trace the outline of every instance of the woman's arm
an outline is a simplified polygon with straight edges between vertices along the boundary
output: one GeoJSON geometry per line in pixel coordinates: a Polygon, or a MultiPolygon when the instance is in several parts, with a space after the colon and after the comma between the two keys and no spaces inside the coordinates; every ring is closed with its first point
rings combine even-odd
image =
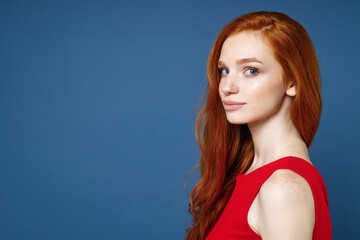
{"type": "Polygon", "coordinates": [[[314,201],[311,189],[307,181],[302,177],[293,171],[286,169],[279,169],[272,174],[263,184],[259,192],[259,209],[257,217],[257,224],[258,230],[263,240],[311,240],[312,238],[315,222],[315,210],[314,201]]]}

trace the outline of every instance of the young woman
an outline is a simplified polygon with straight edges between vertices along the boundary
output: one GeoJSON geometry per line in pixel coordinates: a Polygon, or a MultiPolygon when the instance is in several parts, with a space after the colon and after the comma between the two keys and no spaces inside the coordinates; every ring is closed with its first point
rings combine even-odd
{"type": "Polygon", "coordinates": [[[323,179],[309,159],[308,151],[318,127],[322,105],[320,89],[320,74],[316,55],[312,42],[305,29],[297,22],[284,14],[276,12],[254,12],[234,19],[221,31],[211,51],[208,63],[208,85],[205,103],[198,116],[196,126],[196,136],[201,151],[200,166],[201,178],[191,193],[189,210],[193,217],[192,226],[187,229],[186,239],[204,239],[208,240],[239,239],[290,240],[331,239],[332,231],[328,205],[327,191],[323,179]]]}

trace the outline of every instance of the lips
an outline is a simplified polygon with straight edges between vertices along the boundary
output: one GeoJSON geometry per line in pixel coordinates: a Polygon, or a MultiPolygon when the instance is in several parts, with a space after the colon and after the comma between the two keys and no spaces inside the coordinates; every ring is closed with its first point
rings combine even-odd
{"type": "Polygon", "coordinates": [[[242,102],[238,102],[229,100],[225,100],[223,101],[224,109],[227,111],[231,111],[239,109],[243,107],[246,103],[242,102]]]}

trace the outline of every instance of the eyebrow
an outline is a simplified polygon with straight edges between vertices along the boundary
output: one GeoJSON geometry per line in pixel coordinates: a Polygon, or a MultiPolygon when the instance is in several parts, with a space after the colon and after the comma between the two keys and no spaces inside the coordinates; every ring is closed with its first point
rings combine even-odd
{"type": "MultiPolygon", "coordinates": [[[[257,62],[262,64],[264,63],[256,58],[244,58],[242,59],[238,59],[235,61],[238,65],[252,62],[257,62]]],[[[224,62],[220,61],[218,61],[218,64],[221,65],[225,65],[224,62]]]]}

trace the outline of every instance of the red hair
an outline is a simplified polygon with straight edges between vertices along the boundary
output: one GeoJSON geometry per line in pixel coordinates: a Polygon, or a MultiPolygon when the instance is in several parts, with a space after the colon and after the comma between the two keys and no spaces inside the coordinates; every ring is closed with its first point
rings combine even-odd
{"type": "Polygon", "coordinates": [[[297,92],[291,103],[290,110],[292,122],[308,147],[310,147],[319,125],[322,106],[320,87],[320,73],[316,54],[311,40],[305,29],[296,21],[282,13],[261,11],[247,14],[233,20],[225,26],[219,34],[212,49],[209,57],[207,70],[208,82],[206,93],[201,102],[201,107],[196,122],[196,137],[201,153],[199,163],[191,172],[199,166],[201,178],[192,191],[190,197],[189,211],[192,215],[192,226],[186,230],[186,239],[204,239],[212,228],[222,212],[234,189],[236,176],[247,171],[252,163],[254,155],[254,148],[250,132],[246,124],[238,125],[230,124],[227,120],[218,92],[220,77],[217,66],[223,42],[230,36],[245,31],[258,31],[272,50],[275,58],[282,65],[284,86],[288,86],[289,82],[295,84],[297,92]]]}

